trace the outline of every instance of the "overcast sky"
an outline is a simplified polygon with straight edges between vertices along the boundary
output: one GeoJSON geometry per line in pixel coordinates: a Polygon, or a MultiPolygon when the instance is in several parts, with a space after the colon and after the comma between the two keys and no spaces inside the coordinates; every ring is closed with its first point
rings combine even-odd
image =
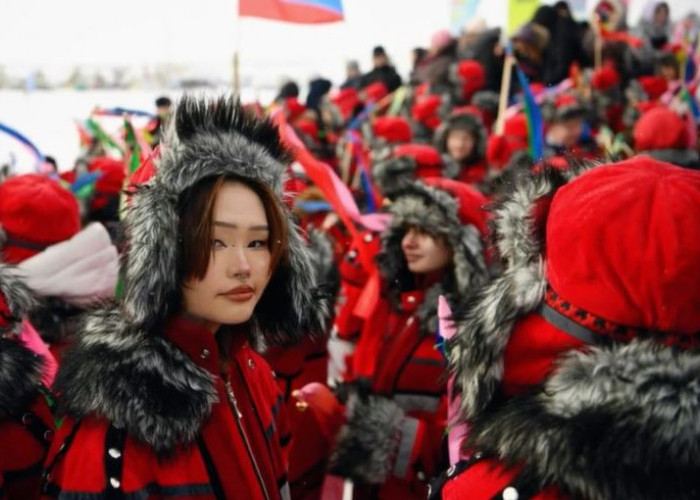
{"type": "Polygon", "coordinates": [[[238,40],[240,46],[242,71],[248,73],[274,68],[279,73],[290,72],[303,65],[330,76],[342,75],[345,59],[359,59],[362,67],[369,67],[371,47],[379,43],[384,44],[402,70],[408,68],[408,53],[413,46],[427,43],[431,34],[438,29],[448,27],[450,0],[343,0],[347,21],[328,25],[294,25],[248,18],[236,23],[237,0],[207,0],[185,1],[163,0],[117,0],[113,1],[63,0],[0,0],[0,63],[10,66],[30,69],[39,67],[49,71],[74,65],[137,64],[176,62],[229,74],[233,53],[238,40]]]}

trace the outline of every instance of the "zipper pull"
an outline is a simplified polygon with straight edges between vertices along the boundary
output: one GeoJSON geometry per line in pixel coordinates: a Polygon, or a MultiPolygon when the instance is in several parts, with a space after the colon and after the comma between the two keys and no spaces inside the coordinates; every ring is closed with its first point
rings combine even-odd
{"type": "Polygon", "coordinates": [[[227,390],[228,395],[234,408],[236,414],[239,419],[242,418],[242,413],[240,412],[234,392],[232,388],[231,382],[227,380],[225,385],[227,390]]]}

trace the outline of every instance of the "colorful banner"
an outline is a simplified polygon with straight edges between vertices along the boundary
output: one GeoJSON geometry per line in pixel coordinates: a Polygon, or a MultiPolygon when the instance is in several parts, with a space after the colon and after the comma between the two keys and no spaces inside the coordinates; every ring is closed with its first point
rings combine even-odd
{"type": "Polygon", "coordinates": [[[523,25],[531,20],[535,12],[540,5],[540,0],[508,0],[508,18],[507,28],[508,34],[513,34],[523,25]]]}
{"type": "Polygon", "coordinates": [[[464,29],[465,25],[475,17],[480,0],[452,0],[451,5],[450,25],[452,33],[459,34],[464,29]]]}
{"type": "Polygon", "coordinates": [[[254,17],[293,23],[311,24],[339,22],[345,19],[341,0],[239,0],[239,17],[254,17]]]}

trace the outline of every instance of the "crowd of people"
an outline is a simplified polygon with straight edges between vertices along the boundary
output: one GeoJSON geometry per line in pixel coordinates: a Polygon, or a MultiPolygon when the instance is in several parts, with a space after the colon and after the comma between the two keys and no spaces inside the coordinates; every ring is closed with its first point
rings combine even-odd
{"type": "Polygon", "coordinates": [[[0,192],[0,499],[184,498],[317,499],[692,499],[700,492],[700,389],[700,163],[699,148],[700,18],[690,14],[673,25],[669,3],[651,3],[638,27],[629,29],[623,2],[601,0],[590,23],[575,22],[566,1],[543,7],[511,37],[474,20],[456,37],[444,30],[434,34],[427,49],[415,49],[412,74],[402,79],[381,45],[372,51],[373,68],[365,74],[351,61],[341,86],[320,77],[310,81],[305,101],[296,82],[285,82],[272,104],[240,103],[235,95],[192,95],[156,101],[157,113],[146,129],[117,139],[93,132],[73,170],[16,175],[4,171],[0,192]]]}

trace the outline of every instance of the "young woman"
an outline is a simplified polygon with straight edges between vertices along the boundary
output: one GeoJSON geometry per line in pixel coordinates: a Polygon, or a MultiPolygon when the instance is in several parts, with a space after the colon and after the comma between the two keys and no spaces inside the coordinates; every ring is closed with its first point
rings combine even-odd
{"type": "Polygon", "coordinates": [[[290,439],[272,371],[252,347],[295,340],[302,333],[319,331],[322,305],[315,301],[315,275],[307,250],[280,199],[283,173],[290,157],[273,126],[248,114],[232,96],[214,99],[183,97],[162,143],[155,176],[135,191],[126,219],[127,248],[121,301],[89,315],[75,350],[67,355],[56,382],[66,417],[46,462],[44,493],[46,497],[93,494],[111,498],[240,498],[263,499],[288,498],[285,452],[290,439]]]}
{"type": "Polygon", "coordinates": [[[486,179],[488,171],[485,159],[487,139],[488,135],[480,117],[469,111],[461,111],[448,117],[435,134],[434,140],[435,146],[441,153],[445,164],[454,164],[458,173],[455,177],[459,181],[471,184],[482,184],[486,179]]]}
{"type": "Polygon", "coordinates": [[[425,498],[427,489],[427,480],[438,470],[446,450],[444,438],[446,426],[446,361],[439,348],[437,307],[440,294],[453,302],[483,282],[487,273],[482,243],[485,226],[483,211],[484,197],[471,186],[438,178],[409,184],[398,193],[390,209],[393,216],[392,224],[382,236],[382,249],[378,256],[379,268],[385,287],[389,307],[379,301],[376,314],[366,324],[352,359],[354,382],[362,389],[347,401],[347,424],[340,430],[331,463],[332,473],[355,480],[356,498],[425,498]]]}

